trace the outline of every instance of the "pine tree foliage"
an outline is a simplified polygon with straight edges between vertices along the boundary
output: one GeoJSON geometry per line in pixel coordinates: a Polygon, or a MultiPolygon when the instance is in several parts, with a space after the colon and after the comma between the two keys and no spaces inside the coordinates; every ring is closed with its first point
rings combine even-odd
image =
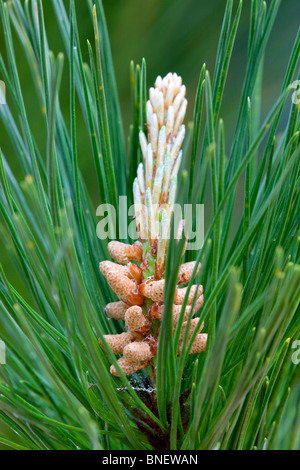
{"type": "MultiPolygon", "coordinates": [[[[117,359],[108,346],[100,349],[97,338],[124,331],[121,322],[107,319],[103,308],[116,299],[99,270],[99,262],[109,258],[106,240],[99,240],[96,235],[97,218],[80,167],[82,156],[78,151],[77,115],[82,113],[89,138],[85,150],[93,155],[99,202],[111,204],[119,211],[119,196],[127,195],[132,202],[132,186],[140,160],[139,131],[144,127],[148,87],[145,60],[139,65],[130,64],[134,114],[128,141],[124,132],[102,0],[87,0],[95,41],[84,43],[80,38],[74,0],[67,11],[62,0],[51,0],[65,49],[55,57],[48,42],[42,0],[0,2],[2,25],[5,35],[5,53],[0,58],[0,73],[7,87],[7,105],[0,105],[0,116],[13,148],[10,155],[0,152],[0,221],[2,250],[8,255],[16,275],[10,276],[2,265],[0,272],[0,337],[6,343],[7,365],[0,365],[0,440],[5,446],[16,449],[183,449],[299,449],[299,369],[292,359],[294,342],[300,338],[300,170],[299,105],[293,103],[291,85],[299,76],[300,33],[296,37],[283,79],[281,94],[262,123],[258,111],[261,100],[261,80],[263,57],[281,1],[252,0],[247,64],[232,142],[226,139],[226,123],[221,119],[223,95],[243,4],[227,0],[213,74],[195,63],[195,74],[200,72],[192,122],[188,128],[177,197],[179,203],[201,204],[205,195],[209,195],[211,209],[207,209],[205,239],[200,251],[188,251],[182,260],[182,245],[171,236],[166,259],[165,309],[159,338],[155,385],[148,368],[129,376],[114,377],[108,372],[112,363],[117,368],[117,359]],[[181,354],[177,356],[179,328],[173,336],[172,307],[179,266],[186,261],[201,261],[202,267],[196,280],[204,286],[205,302],[198,315],[205,322],[208,339],[207,350],[196,356],[187,354],[197,334],[197,328],[181,354]],[[19,53],[26,56],[39,107],[25,103],[18,68],[19,53]],[[46,137],[43,146],[38,146],[30,124],[33,118],[40,122],[46,137]],[[70,111],[68,117],[63,114],[60,103],[62,93],[69,93],[70,111]],[[18,161],[23,177],[20,183],[11,169],[12,160],[18,161]],[[61,87],[62,77],[68,77],[68,89],[61,87]],[[242,214],[235,208],[242,196],[242,214]]],[[[195,283],[196,271],[189,284],[195,283]]]]}

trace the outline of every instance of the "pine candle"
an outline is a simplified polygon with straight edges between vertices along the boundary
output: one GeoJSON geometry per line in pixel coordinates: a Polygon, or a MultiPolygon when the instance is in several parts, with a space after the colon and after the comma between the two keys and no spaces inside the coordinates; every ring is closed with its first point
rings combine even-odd
{"type": "MultiPolygon", "coordinates": [[[[136,221],[139,239],[135,244],[129,245],[114,241],[109,243],[108,247],[110,255],[117,262],[106,261],[100,262],[100,270],[120,300],[106,305],[106,314],[111,318],[125,321],[126,332],[120,334],[104,336],[113,353],[122,355],[118,362],[125,375],[129,375],[148,366],[157,353],[159,331],[164,309],[164,291],[165,283],[164,274],[166,251],[177,184],[177,176],[181,165],[182,153],[181,147],[185,136],[185,127],[183,123],[187,109],[186,90],[179,75],[169,73],[165,78],[157,77],[154,88],[150,88],[150,98],[147,104],[147,137],[141,130],[139,138],[144,161],[139,165],[133,187],[136,221]]],[[[187,289],[177,287],[189,283],[195,268],[195,261],[181,265],[179,272],[173,307],[173,327],[175,328],[181,312],[187,289]]],[[[193,307],[192,315],[196,314],[203,304],[203,286],[193,285],[190,290],[185,308],[179,342],[178,353],[180,355],[188,318],[193,307]]],[[[206,349],[207,335],[202,333],[203,323],[190,349],[190,354],[200,353],[206,349]]],[[[200,319],[193,318],[190,323],[188,337],[189,341],[200,319]]],[[[116,368],[112,364],[110,372],[114,375],[118,375],[116,368]]]]}

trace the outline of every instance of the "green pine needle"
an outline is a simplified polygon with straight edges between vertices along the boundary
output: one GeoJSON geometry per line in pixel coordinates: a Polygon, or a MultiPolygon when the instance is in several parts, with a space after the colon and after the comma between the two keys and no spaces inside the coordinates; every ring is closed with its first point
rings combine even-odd
{"type": "Polygon", "coordinates": [[[204,245],[200,250],[186,253],[186,259],[201,262],[200,282],[204,285],[205,303],[199,314],[208,332],[208,350],[197,357],[187,355],[198,330],[189,341],[186,333],[184,343],[187,349],[176,357],[184,307],[174,336],[171,312],[183,245],[171,238],[167,255],[165,305],[156,364],[156,391],[148,387],[150,370],[146,369],[128,377],[123,374],[109,348],[100,349],[97,338],[123,331],[120,323],[107,320],[104,310],[107,303],[115,298],[98,269],[99,262],[108,259],[107,240],[97,239],[95,210],[80,170],[81,156],[78,152],[78,113],[82,114],[89,139],[85,145],[94,160],[99,202],[112,204],[119,212],[118,197],[127,195],[132,202],[132,185],[141,156],[138,135],[145,123],[147,91],[146,61],[129,67],[132,98],[132,123],[126,145],[105,17],[101,0],[87,1],[94,41],[81,42],[74,0],[66,12],[63,0],[51,0],[66,51],[55,56],[48,43],[42,0],[0,2],[0,8],[6,53],[0,56],[0,73],[6,83],[8,104],[0,107],[0,116],[13,148],[13,155],[0,151],[0,230],[2,247],[13,268],[14,275],[7,274],[6,264],[0,266],[0,336],[6,345],[7,365],[0,365],[0,442],[7,448],[22,450],[83,449],[119,450],[130,449],[300,449],[299,420],[300,368],[292,362],[293,342],[300,339],[300,136],[299,106],[292,104],[290,85],[299,73],[300,32],[295,40],[279,97],[262,124],[260,116],[263,59],[280,1],[253,0],[251,10],[247,64],[232,142],[225,138],[227,123],[220,118],[226,82],[241,15],[242,0],[235,9],[233,0],[227,1],[213,75],[202,66],[195,102],[193,124],[190,128],[190,144],[185,146],[178,202],[196,204],[210,201],[204,245]],[[39,107],[32,108],[25,103],[18,68],[18,55],[24,52],[39,107]],[[47,136],[40,149],[30,124],[33,114],[47,136]],[[63,115],[60,103],[62,94],[67,92],[70,100],[70,116],[63,115]],[[12,158],[19,162],[23,181],[19,182],[11,168],[12,158]],[[241,196],[241,183],[244,187],[241,215],[235,213],[235,204],[241,196]],[[119,379],[110,375],[109,368],[112,363],[119,369],[119,379]],[[66,79],[70,89],[62,90],[62,78],[66,79]]]}

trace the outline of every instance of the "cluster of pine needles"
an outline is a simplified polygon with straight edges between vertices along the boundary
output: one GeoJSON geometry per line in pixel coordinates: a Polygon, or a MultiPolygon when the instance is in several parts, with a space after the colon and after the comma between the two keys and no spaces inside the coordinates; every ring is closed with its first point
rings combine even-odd
{"type": "Polygon", "coordinates": [[[124,135],[106,23],[101,0],[88,1],[95,43],[83,43],[79,35],[74,0],[66,12],[64,0],[51,0],[66,51],[55,56],[48,44],[41,0],[0,2],[0,9],[5,42],[0,60],[0,74],[7,87],[7,105],[0,105],[0,115],[13,149],[8,155],[2,148],[0,162],[0,216],[1,244],[14,270],[12,277],[2,265],[0,272],[0,336],[6,345],[7,364],[0,366],[0,442],[12,449],[141,449],[294,449],[300,446],[299,423],[300,368],[292,359],[294,342],[300,338],[300,223],[300,130],[299,107],[292,102],[290,84],[299,77],[300,34],[296,37],[282,82],[281,94],[263,122],[259,116],[264,53],[281,1],[252,0],[247,62],[232,141],[226,138],[226,123],[220,117],[223,95],[242,8],[231,0],[227,0],[213,75],[201,67],[192,123],[188,127],[177,194],[177,203],[200,204],[207,200],[205,241],[200,251],[188,251],[181,260],[182,246],[171,235],[166,264],[165,309],[161,327],[154,385],[147,368],[131,376],[113,377],[108,370],[118,360],[109,348],[100,349],[97,338],[123,332],[121,322],[107,319],[103,308],[116,298],[99,272],[99,261],[110,259],[106,241],[96,238],[96,212],[80,170],[80,162],[88,153],[93,156],[100,203],[110,203],[118,210],[119,195],[132,198],[132,186],[140,160],[139,131],[144,129],[147,93],[146,62],[131,67],[133,119],[128,142],[124,135]],[[207,351],[192,357],[186,348],[178,357],[175,351],[171,313],[179,266],[186,261],[202,262],[202,268],[196,280],[204,286],[205,302],[198,315],[205,323],[208,336],[207,351]],[[25,104],[18,68],[18,56],[25,54],[39,107],[25,104]],[[85,155],[78,151],[77,113],[82,114],[90,141],[86,143],[85,155]],[[40,122],[46,137],[43,146],[38,146],[30,124],[33,117],[40,122]],[[70,113],[64,116],[60,103],[62,93],[69,93],[70,113]],[[23,177],[20,183],[11,169],[11,161],[18,161],[23,177]],[[61,90],[61,81],[66,76],[70,86],[61,90]]]}

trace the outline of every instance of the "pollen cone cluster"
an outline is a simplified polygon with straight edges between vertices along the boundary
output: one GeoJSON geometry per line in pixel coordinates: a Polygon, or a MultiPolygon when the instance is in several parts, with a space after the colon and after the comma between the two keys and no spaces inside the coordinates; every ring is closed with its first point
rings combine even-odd
{"type": "MultiPolygon", "coordinates": [[[[185,127],[183,123],[187,107],[186,90],[179,75],[170,73],[165,77],[156,79],[154,88],[150,88],[150,98],[147,104],[147,137],[141,130],[139,138],[144,161],[139,166],[133,188],[136,220],[139,239],[135,244],[129,245],[114,241],[108,244],[109,253],[115,262],[107,261],[100,262],[100,270],[113,290],[117,294],[119,301],[106,305],[106,313],[109,318],[125,321],[126,332],[115,335],[105,335],[105,340],[116,355],[121,355],[117,362],[126,376],[148,366],[157,353],[160,324],[164,311],[164,291],[165,285],[164,274],[166,250],[177,185],[177,177],[182,157],[181,147],[185,136],[185,127]]],[[[175,331],[186,295],[187,288],[181,286],[189,282],[195,269],[195,262],[189,262],[180,266],[173,308],[173,326],[175,331]]],[[[187,325],[187,319],[197,313],[203,303],[203,286],[193,285],[188,295],[179,341],[178,354],[180,354],[187,325]]],[[[207,335],[200,333],[205,325],[198,326],[199,318],[193,318],[190,323],[188,334],[189,341],[197,327],[198,332],[191,347],[190,354],[200,353],[206,349],[207,335]]],[[[111,365],[111,374],[118,375],[116,368],[111,365]]]]}

